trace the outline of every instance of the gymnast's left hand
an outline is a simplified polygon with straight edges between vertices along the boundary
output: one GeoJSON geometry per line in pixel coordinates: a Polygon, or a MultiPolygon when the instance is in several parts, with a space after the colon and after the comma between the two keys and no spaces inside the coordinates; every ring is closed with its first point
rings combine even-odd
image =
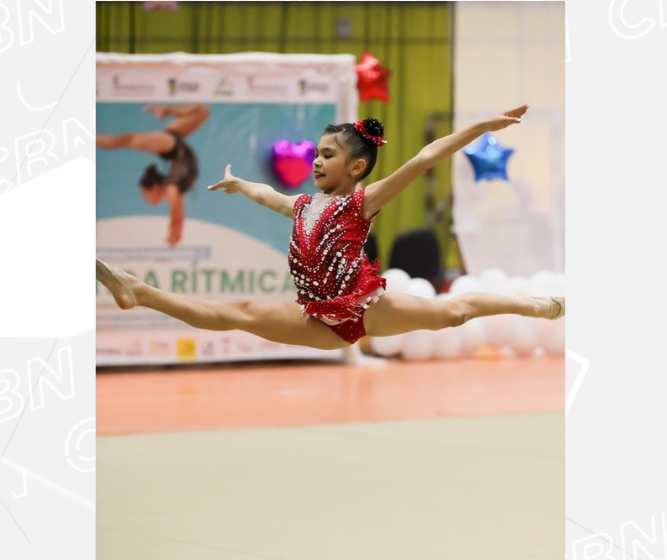
{"type": "Polygon", "coordinates": [[[528,109],[528,105],[524,105],[506,112],[500,116],[494,117],[485,122],[485,127],[488,132],[501,130],[511,125],[521,123],[521,117],[525,114],[528,109]]]}
{"type": "Polygon", "coordinates": [[[224,177],[221,181],[215,184],[208,187],[208,190],[213,191],[220,189],[222,189],[228,194],[233,194],[241,192],[240,182],[238,178],[232,175],[231,170],[231,163],[226,166],[224,177]]]}

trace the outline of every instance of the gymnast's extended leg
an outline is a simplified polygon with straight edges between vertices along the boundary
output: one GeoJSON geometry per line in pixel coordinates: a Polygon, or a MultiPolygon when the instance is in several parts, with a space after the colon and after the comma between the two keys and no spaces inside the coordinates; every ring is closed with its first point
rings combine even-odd
{"type": "Polygon", "coordinates": [[[317,319],[303,315],[296,303],[286,302],[266,304],[243,300],[230,302],[212,301],[184,295],[165,292],[147,285],[121,270],[98,261],[96,271],[98,280],[110,290],[117,304],[125,310],[138,305],[159,311],[197,328],[220,331],[231,330],[242,330],[274,342],[299,345],[328,350],[344,348],[349,345],[317,319]]]}
{"type": "Polygon", "coordinates": [[[96,146],[105,149],[132,149],[157,154],[167,152],[172,149],[175,143],[173,136],[166,132],[162,131],[157,131],[153,132],[146,132],[122,134],[115,135],[98,133],[96,136],[96,146]]]}
{"type": "Polygon", "coordinates": [[[557,318],[564,313],[564,299],[558,298],[523,296],[509,297],[484,293],[465,293],[447,300],[428,299],[401,293],[386,293],[364,313],[364,324],[366,332],[369,336],[390,336],[416,330],[439,330],[444,328],[460,326],[467,321],[475,318],[500,314],[515,314],[528,317],[543,318],[557,318]]]}

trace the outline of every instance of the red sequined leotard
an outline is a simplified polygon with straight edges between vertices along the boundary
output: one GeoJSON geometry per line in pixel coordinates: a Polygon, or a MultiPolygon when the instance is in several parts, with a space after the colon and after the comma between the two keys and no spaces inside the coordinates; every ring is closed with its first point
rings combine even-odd
{"type": "Polygon", "coordinates": [[[289,266],[297,291],[297,303],[301,304],[302,312],[316,317],[329,326],[349,322],[357,324],[351,334],[351,326],[331,329],[349,342],[364,335],[362,318],[365,310],[386,289],[386,280],[378,274],[379,259],[372,265],[366,256],[361,256],[363,246],[367,239],[372,220],[377,213],[368,220],[364,219],[362,210],[365,187],[351,195],[337,196],[320,193],[314,195],[302,194],[294,203],[294,223],[289,249],[289,266]]]}

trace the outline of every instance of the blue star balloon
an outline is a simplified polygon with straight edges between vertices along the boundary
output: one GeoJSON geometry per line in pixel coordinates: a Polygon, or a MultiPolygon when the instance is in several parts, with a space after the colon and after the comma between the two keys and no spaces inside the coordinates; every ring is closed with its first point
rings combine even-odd
{"type": "Polygon", "coordinates": [[[464,152],[470,161],[474,169],[475,177],[475,182],[485,179],[490,180],[498,178],[508,181],[506,166],[509,158],[515,150],[501,146],[493,135],[487,132],[481,138],[477,144],[464,149],[464,152]]]}

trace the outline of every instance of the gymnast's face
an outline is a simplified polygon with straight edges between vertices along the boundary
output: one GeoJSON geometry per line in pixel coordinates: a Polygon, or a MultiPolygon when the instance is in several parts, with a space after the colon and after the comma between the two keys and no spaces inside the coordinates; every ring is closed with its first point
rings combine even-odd
{"type": "Polygon", "coordinates": [[[150,189],[142,185],[141,187],[141,191],[144,198],[149,204],[153,205],[157,205],[163,200],[164,196],[164,190],[161,184],[155,183],[150,189]]]}
{"type": "Polygon", "coordinates": [[[316,188],[327,194],[331,194],[338,188],[347,184],[354,185],[366,164],[365,159],[350,160],[347,148],[342,144],[340,134],[327,134],[321,137],[317,147],[316,158],[313,163],[313,168],[316,188]]]}

